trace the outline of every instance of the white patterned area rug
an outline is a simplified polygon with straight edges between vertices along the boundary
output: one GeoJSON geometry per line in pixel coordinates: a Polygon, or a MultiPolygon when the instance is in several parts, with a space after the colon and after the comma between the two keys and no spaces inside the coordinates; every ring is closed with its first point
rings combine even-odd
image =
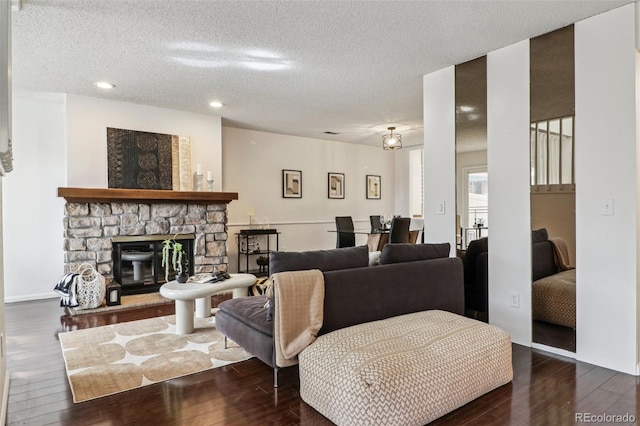
{"type": "Polygon", "coordinates": [[[233,342],[228,341],[229,349],[224,349],[224,337],[215,329],[215,317],[205,318],[196,318],[194,332],[187,335],[178,335],[175,331],[175,315],[61,333],[59,334],[66,370],[75,403],[81,402],[133,389],[248,359],[251,355],[233,342]]]}

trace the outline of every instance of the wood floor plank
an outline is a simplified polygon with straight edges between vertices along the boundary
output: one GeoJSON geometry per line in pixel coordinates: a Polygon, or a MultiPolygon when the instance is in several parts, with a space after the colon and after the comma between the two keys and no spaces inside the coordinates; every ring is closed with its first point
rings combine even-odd
{"type": "MultiPolygon", "coordinates": [[[[6,304],[7,362],[11,376],[7,420],[8,425],[62,425],[67,426],[148,424],[161,425],[313,425],[324,426],[333,424],[300,399],[297,367],[281,369],[279,374],[280,388],[273,388],[273,370],[255,358],[245,361],[79,404],[73,403],[65,371],[58,336],[60,332],[174,314],[173,304],[109,313],[66,316],[56,299],[6,304]]],[[[636,377],[518,345],[513,345],[514,381],[503,386],[436,420],[435,425],[538,425],[573,424],[577,410],[597,414],[635,414],[640,400],[640,383],[636,377]]]]}

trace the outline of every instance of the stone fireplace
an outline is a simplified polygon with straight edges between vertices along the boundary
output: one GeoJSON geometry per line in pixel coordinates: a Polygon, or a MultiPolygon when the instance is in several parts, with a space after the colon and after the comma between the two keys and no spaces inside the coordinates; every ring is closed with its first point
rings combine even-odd
{"type": "Polygon", "coordinates": [[[162,236],[180,234],[193,234],[193,273],[213,272],[215,267],[219,270],[226,270],[228,265],[227,248],[227,204],[238,197],[237,193],[203,192],[155,190],[102,189],[82,188],[58,188],[58,196],[66,198],[64,224],[64,272],[74,271],[83,263],[93,264],[105,277],[113,279],[113,239],[128,236],[140,236],[151,240],[153,236],[162,236]]]}

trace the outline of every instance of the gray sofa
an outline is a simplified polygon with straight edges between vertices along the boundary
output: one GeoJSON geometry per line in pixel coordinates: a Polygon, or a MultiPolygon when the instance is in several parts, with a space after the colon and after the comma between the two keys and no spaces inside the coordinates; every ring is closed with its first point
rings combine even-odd
{"type": "MultiPolygon", "coordinates": [[[[448,243],[440,244],[387,244],[380,255],[378,266],[370,266],[367,246],[304,252],[273,252],[270,257],[270,269],[272,273],[297,270],[318,269],[323,272],[325,291],[323,324],[319,335],[350,326],[410,313],[436,309],[464,315],[464,291],[462,262],[459,258],[448,258],[450,247],[448,243]]],[[[232,299],[221,303],[216,314],[216,326],[221,333],[273,368],[275,383],[277,387],[277,367],[275,360],[273,333],[273,322],[268,320],[268,311],[265,307],[266,295],[232,299]]]]}

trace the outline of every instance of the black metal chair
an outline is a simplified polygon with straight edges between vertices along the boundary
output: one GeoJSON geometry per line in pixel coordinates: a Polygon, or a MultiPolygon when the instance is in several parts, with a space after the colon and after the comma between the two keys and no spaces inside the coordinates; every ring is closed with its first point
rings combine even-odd
{"type": "Polygon", "coordinates": [[[355,247],[355,237],[353,221],[351,216],[340,216],[335,218],[337,235],[336,248],[351,247],[355,247]]]}
{"type": "Polygon", "coordinates": [[[409,243],[409,229],[411,218],[396,217],[392,220],[390,230],[389,239],[389,243],[409,243]]]}
{"type": "Polygon", "coordinates": [[[371,215],[370,217],[371,229],[370,233],[380,233],[382,226],[380,221],[381,215],[371,215]]]}

